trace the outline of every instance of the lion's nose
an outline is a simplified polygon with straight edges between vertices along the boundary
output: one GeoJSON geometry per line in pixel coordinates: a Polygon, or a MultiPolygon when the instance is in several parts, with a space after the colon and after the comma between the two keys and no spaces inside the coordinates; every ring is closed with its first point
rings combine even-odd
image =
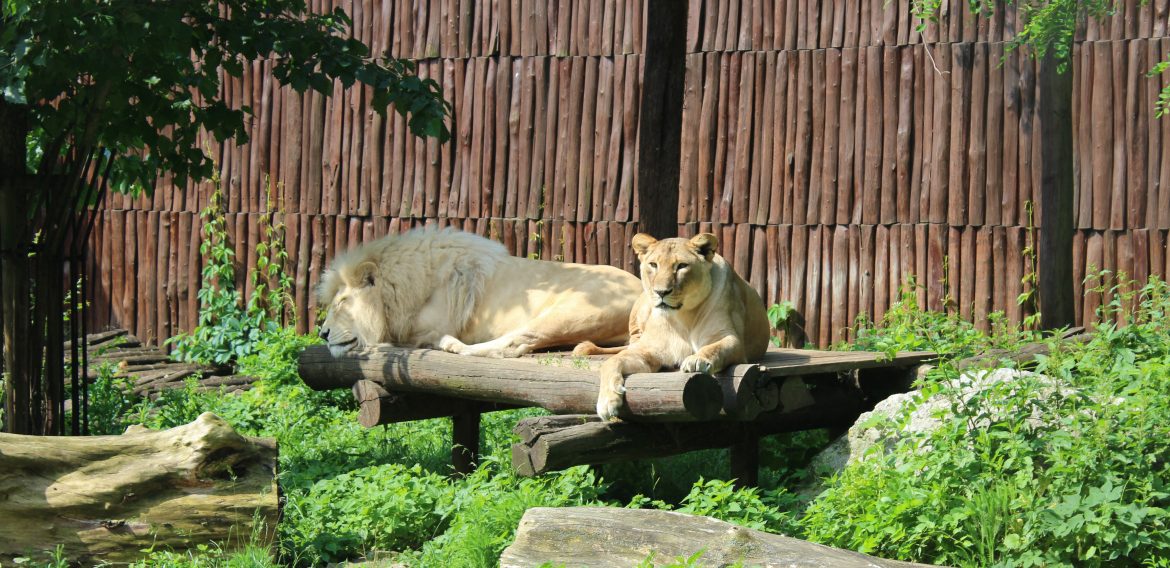
{"type": "Polygon", "coordinates": [[[319,336],[320,336],[322,340],[328,341],[329,334],[329,330],[327,328],[323,328],[319,330],[319,336]]]}
{"type": "Polygon", "coordinates": [[[673,292],[673,288],[655,288],[655,293],[660,297],[665,297],[669,295],[673,292]]]}

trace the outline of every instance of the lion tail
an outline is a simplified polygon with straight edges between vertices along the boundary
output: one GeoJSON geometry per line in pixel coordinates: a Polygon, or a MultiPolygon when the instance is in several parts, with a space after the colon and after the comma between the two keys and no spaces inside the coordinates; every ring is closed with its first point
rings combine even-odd
{"type": "Polygon", "coordinates": [[[620,353],[627,349],[630,346],[626,345],[607,347],[601,347],[590,341],[586,340],[577,345],[573,351],[573,356],[582,357],[593,355],[610,355],[620,353]]]}

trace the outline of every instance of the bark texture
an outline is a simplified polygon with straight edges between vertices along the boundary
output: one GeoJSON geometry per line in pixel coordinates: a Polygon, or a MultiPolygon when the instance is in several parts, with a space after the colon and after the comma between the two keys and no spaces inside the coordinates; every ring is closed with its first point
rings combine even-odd
{"type": "Polygon", "coordinates": [[[190,424],[163,431],[132,428],[120,436],[70,437],[43,437],[0,433],[0,564],[21,556],[43,559],[39,551],[51,551],[60,544],[69,560],[89,565],[105,562],[129,562],[141,557],[143,548],[183,550],[214,541],[229,549],[256,540],[262,544],[271,542],[280,513],[276,480],[277,452],[274,440],[241,436],[219,417],[206,412],[190,424]]]}

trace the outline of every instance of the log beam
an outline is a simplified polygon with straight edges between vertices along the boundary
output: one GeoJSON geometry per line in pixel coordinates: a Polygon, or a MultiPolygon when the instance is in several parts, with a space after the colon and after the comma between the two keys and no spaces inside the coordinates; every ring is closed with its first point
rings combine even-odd
{"type": "MultiPolygon", "coordinates": [[[[335,359],[325,346],[311,346],[300,354],[298,370],[303,381],[313,389],[350,388],[359,380],[371,380],[387,390],[420,393],[523,406],[539,406],[557,414],[594,413],[599,386],[598,374],[590,370],[548,366],[523,360],[468,357],[433,350],[400,348],[388,345],[379,345],[335,359]]],[[[622,418],[646,421],[699,421],[714,419],[723,410],[723,388],[712,376],[700,373],[669,372],[630,375],[626,381],[626,404],[622,418]]]]}
{"type": "Polygon", "coordinates": [[[183,551],[212,541],[230,549],[252,542],[271,543],[279,516],[278,489],[275,479],[277,451],[274,440],[242,437],[216,415],[205,413],[192,423],[160,432],[137,427],[120,436],[48,437],[0,434],[0,561],[5,566],[16,558],[61,547],[71,561],[91,565],[105,562],[122,563],[137,560],[145,547],[183,551]],[[260,526],[254,525],[253,514],[261,520],[260,526]]]}
{"type": "Polygon", "coordinates": [[[753,422],[735,421],[663,424],[628,422],[603,423],[594,415],[534,417],[521,420],[513,431],[521,438],[512,448],[513,469],[520,475],[531,476],[583,464],[598,464],[670,456],[695,450],[740,446],[736,462],[739,466],[736,475],[749,485],[753,474],[753,441],[762,436],[807,429],[847,426],[876,401],[868,399],[855,382],[834,373],[811,377],[787,377],[779,387],[779,402],[775,410],[760,413],[753,422]]]}
{"type": "Polygon", "coordinates": [[[390,392],[374,381],[362,380],[355,383],[353,390],[354,396],[359,406],[358,420],[361,425],[368,428],[380,425],[411,421],[455,416],[461,414],[490,412],[515,409],[523,406],[492,403],[486,403],[462,399],[417,393],[390,392]]]}

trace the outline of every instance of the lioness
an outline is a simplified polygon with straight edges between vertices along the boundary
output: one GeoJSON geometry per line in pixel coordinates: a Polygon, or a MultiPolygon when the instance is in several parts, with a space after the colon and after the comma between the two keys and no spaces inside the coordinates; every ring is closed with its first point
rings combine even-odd
{"type": "Polygon", "coordinates": [[[636,303],[629,322],[630,344],[627,349],[601,349],[586,345],[578,346],[577,354],[618,352],[600,367],[601,381],[596,413],[604,420],[615,419],[623,403],[624,377],[629,374],[658,371],[665,367],[678,367],[684,371],[716,373],[731,365],[762,357],[767,348],[769,329],[765,307],[758,293],[741,278],[715,250],[719,241],[713,234],[703,233],[689,239],[671,238],[660,241],[646,234],[636,234],[631,241],[640,261],[643,291],[636,303]]]}
{"type": "Polygon", "coordinates": [[[573,345],[586,340],[612,345],[626,342],[629,313],[641,290],[637,277],[612,266],[592,266],[511,257],[502,245],[473,234],[450,230],[415,230],[369,242],[335,259],[319,286],[319,304],[329,308],[319,332],[336,358],[353,348],[381,342],[413,347],[436,347],[453,353],[489,357],[518,357],[534,349],[573,345]]]}

